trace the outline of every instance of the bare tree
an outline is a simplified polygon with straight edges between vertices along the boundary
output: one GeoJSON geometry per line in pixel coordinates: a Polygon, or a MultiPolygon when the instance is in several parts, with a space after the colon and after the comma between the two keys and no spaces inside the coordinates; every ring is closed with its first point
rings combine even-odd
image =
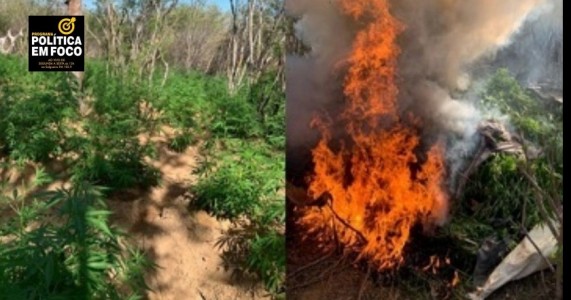
{"type": "Polygon", "coordinates": [[[171,27],[174,31],[174,38],[176,42],[169,45],[167,54],[169,63],[188,69],[200,70],[206,72],[215,71],[218,66],[215,59],[219,48],[221,47],[228,33],[227,26],[228,16],[215,7],[207,7],[203,1],[195,1],[188,5],[178,7],[173,14],[172,18],[171,27]]]}
{"type": "MultiPolygon", "coordinates": [[[[82,9],[82,1],[80,0],[66,0],[67,7],[67,11],[68,15],[73,16],[80,16],[83,14],[82,9]]],[[[83,78],[83,72],[72,72],[73,74],[77,79],[81,86],[83,78]]]]}
{"type": "Polygon", "coordinates": [[[23,30],[24,29],[20,29],[20,31],[15,35],[12,34],[11,29],[8,29],[7,34],[4,36],[0,36],[0,53],[5,54],[11,53],[14,51],[16,43],[18,42],[18,39],[24,37],[23,30]]]}
{"type": "Polygon", "coordinates": [[[254,81],[266,70],[272,67],[278,67],[283,61],[285,41],[285,16],[282,2],[273,0],[248,0],[244,2],[237,0],[230,0],[231,16],[232,20],[230,36],[228,40],[227,54],[228,60],[226,74],[227,74],[229,90],[234,93],[247,77],[250,82],[254,81]]]}
{"type": "Polygon", "coordinates": [[[174,9],[178,5],[178,0],[117,1],[107,0],[98,0],[96,4],[97,9],[94,17],[102,33],[100,38],[90,30],[89,34],[96,39],[104,51],[104,55],[113,70],[120,71],[129,71],[128,65],[134,67],[141,80],[146,74],[148,81],[152,80],[158,63],[162,63],[165,68],[165,79],[169,65],[165,58],[165,50],[170,42],[172,42],[169,18],[174,9]]]}
{"type": "MultiPolygon", "coordinates": [[[[65,3],[67,6],[67,14],[71,16],[79,16],[83,15],[82,6],[82,0],[66,0],[65,3]]],[[[81,115],[86,115],[90,112],[91,108],[91,104],[85,98],[78,94],[77,98],[78,98],[79,111],[81,115]]],[[[72,73],[76,80],[78,84],[80,91],[83,89],[83,83],[84,73],[80,71],[73,71],[72,73]]]]}

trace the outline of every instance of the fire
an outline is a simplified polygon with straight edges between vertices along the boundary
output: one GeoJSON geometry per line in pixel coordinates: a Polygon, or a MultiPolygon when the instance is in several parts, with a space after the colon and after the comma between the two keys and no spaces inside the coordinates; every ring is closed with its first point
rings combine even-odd
{"type": "Polygon", "coordinates": [[[455,270],[454,273],[453,277],[450,283],[450,287],[456,287],[460,282],[460,277],[457,270],[455,270]]]}
{"type": "Polygon", "coordinates": [[[356,35],[348,61],[348,68],[344,83],[344,95],[347,102],[339,121],[344,124],[347,138],[342,141],[336,141],[327,123],[316,117],[313,123],[322,132],[322,138],[313,150],[314,171],[309,183],[309,193],[313,199],[326,199],[326,206],[303,208],[299,222],[308,229],[308,234],[316,234],[323,243],[322,247],[333,241],[344,246],[346,250],[358,254],[358,259],[364,259],[381,270],[399,266],[404,261],[403,250],[409,239],[412,227],[418,224],[430,225],[440,221],[446,213],[446,196],[441,187],[444,175],[443,148],[438,143],[429,149],[425,160],[421,161],[415,152],[421,143],[418,130],[404,123],[397,112],[397,98],[398,90],[395,81],[399,51],[396,40],[404,26],[390,14],[387,0],[339,0],[340,7],[344,13],[363,26],[356,35]],[[340,142],[340,146],[334,147],[332,142],[340,142]]]}
{"type": "MultiPolygon", "coordinates": [[[[430,255],[429,263],[424,267],[421,270],[426,272],[431,271],[432,274],[437,274],[439,269],[444,266],[449,266],[451,263],[449,258],[447,257],[443,260],[437,256],[436,255],[432,255],[431,257],[430,255]]],[[[457,271],[455,274],[455,279],[457,275],[457,271]]]]}

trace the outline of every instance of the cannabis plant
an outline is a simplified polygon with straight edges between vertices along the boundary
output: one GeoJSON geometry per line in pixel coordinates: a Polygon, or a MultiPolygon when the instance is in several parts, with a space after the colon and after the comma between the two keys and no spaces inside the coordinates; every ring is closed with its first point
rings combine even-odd
{"type": "MultiPolygon", "coordinates": [[[[45,174],[40,170],[36,176],[35,186],[27,188],[14,189],[10,196],[2,196],[1,204],[3,208],[10,207],[9,218],[2,220],[0,227],[0,294],[3,299],[139,299],[146,288],[143,278],[143,271],[151,265],[141,252],[132,247],[121,245],[122,234],[116,229],[109,225],[108,218],[111,213],[106,209],[101,188],[85,184],[78,184],[69,189],[63,188],[59,190],[34,194],[31,190],[45,182],[45,174]]],[[[6,193],[7,186],[3,185],[2,195],[6,193]]]]}
{"type": "Polygon", "coordinates": [[[233,225],[218,242],[218,246],[223,250],[222,258],[227,268],[232,268],[235,275],[254,275],[263,281],[267,289],[275,295],[283,288],[285,275],[285,208],[282,187],[283,187],[284,157],[283,153],[275,151],[263,141],[247,141],[232,139],[227,139],[207,149],[200,168],[196,169],[200,179],[197,185],[192,189],[195,197],[194,205],[209,212],[216,217],[230,219],[233,225]]]}

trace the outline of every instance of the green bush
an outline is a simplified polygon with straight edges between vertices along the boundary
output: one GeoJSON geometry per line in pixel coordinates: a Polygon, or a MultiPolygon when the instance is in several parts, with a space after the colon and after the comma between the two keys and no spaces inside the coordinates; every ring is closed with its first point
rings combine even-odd
{"type": "Polygon", "coordinates": [[[168,146],[171,150],[173,150],[177,152],[182,152],[189,146],[194,142],[192,135],[188,133],[180,133],[171,139],[168,146]]]}
{"type": "Polygon", "coordinates": [[[264,143],[247,142],[239,140],[223,140],[225,150],[207,155],[207,160],[216,161],[216,165],[208,165],[198,169],[202,177],[193,189],[196,197],[196,205],[200,208],[209,211],[218,217],[234,220],[243,215],[253,215],[258,214],[265,202],[276,200],[278,196],[277,192],[279,188],[283,187],[283,175],[284,167],[283,156],[272,152],[264,143]]]}
{"type": "Polygon", "coordinates": [[[171,142],[175,148],[185,147],[195,134],[210,134],[218,138],[265,138],[270,145],[283,149],[285,142],[285,95],[276,79],[276,74],[272,72],[264,73],[259,80],[250,85],[244,85],[233,94],[229,93],[225,79],[214,76],[206,76],[196,73],[189,73],[175,72],[169,77],[163,87],[159,81],[155,84],[153,105],[162,112],[164,122],[177,129],[179,140],[171,142]],[[182,136],[190,136],[183,140],[182,136]]]}
{"type": "Polygon", "coordinates": [[[256,105],[258,114],[262,124],[264,136],[267,142],[271,145],[281,150],[285,150],[285,93],[280,86],[281,82],[279,81],[275,72],[266,72],[251,86],[250,100],[256,105]]]}
{"type": "Polygon", "coordinates": [[[140,111],[142,96],[145,90],[138,87],[132,80],[115,75],[110,75],[105,72],[104,66],[95,64],[86,71],[85,86],[87,94],[94,98],[93,105],[93,113],[83,121],[81,131],[77,132],[75,136],[69,138],[79,156],[73,168],[73,177],[75,182],[87,181],[114,189],[119,189],[136,186],[147,187],[158,183],[159,174],[157,170],[146,163],[144,157],[154,155],[154,148],[150,145],[141,145],[139,135],[150,130],[153,120],[148,120],[140,111]]]}
{"type": "Polygon", "coordinates": [[[162,82],[156,82],[153,92],[154,96],[151,102],[156,109],[161,113],[161,122],[170,126],[175,129],[177,135],[169,140],[169,148],[178,152],[182,152],[197,139],[196,136],[206,133],[206,125],[211,109],[211,103],[209,103],[206,88],[208,82],[215,79],[196,73],[187,73],[177,72],[170,75],[164,86],[162,86],[162,82]]]}
{"type": "Polygon", "coordinates": [[[41,72],[37,73],[27,72],[24,59],[7,56],[0,56],[0,147],[11,159],[18,160],[46,161],[59,156],[71,158],[73,166],[72,171],[75,182],[88,181],[115,189],[130,187],[137,185],[144,186],[157,184],[158,173],[144,161],[144,157],[153,154],[153,148],[139,144],[139,135],[150,130],[154,122],[141,112],[141,105],[146,89],[141,87],[127,75],[114,75],[108,72],[105,64],[94,62],[88,64],[85,75],[84,92],[80,93],[73,85],[74,81],[70,74],[41,72]],[[84,97],[91,100],[93,111],[86,117],[78,118],[78,97],[84,97]]]}
{"type": "MultiPolygon", "coordinates": [[[[246,258],[247,271],[256,273],[265,284],[266,289],[274,293],[283,292],[285,277],[286,256],[285,252],[286,246],[284,233],[276,230],[271,230],[267,232],[262,231],[262,225],[254,230],[257,232],[250,242],[246,258]]],[[[285,218],[278,219],[283,225],[285,218]]],[[[275,211],[269,210],[270,213],[275,211]]],[[[275,226],[278,224],[272,224],[275,226]]]]}
{"type": "Polygon", "coordinates": [[[198,183],[193,189],[196,207],[207,210],[218,218],[227,218],[233,221],[234,227],[225,234],[218,244],[223,250],[222,256],[227,267],[232,267],[239,274],[254,274],[263,281],[267,289],[275,294],[283,287],[285,276],[285,207],[283,194],[285,158],[282,152],[278,152],[262,141],[250,141],[227,139],[211,146],[197,171],[200,177],[198,183]]]}
{"type": "Polygon", "coordinates": [[[255,83],[243,86],[234,93],[229,94],[222,80],[208,80],[205,86],[207,103],[202,112],[207,126],[202,129],[215,138],[207,142],[203,150],[203,160],[195,172],[199,175],[199,181],[192,189],[195,196],[195,207],[206,210],[217,217],[230,219],[234,226],[218,241],[218,245],[223,251],[222,257],[226,267],[233,268],[235,274],[254,275],[261,279],[268,291],[275,295],[283,292],[285,277],[285,208],[283,190],[284,184],[285,158],[283,151],[285,144],[285,95],[277,81],[274,73],[265,73],[255,83]]]}
{"type": "Polygon", "coordinates": [[[0,148],[13,159],[22,160],[45,161],[52,157],[60,155],[65,149],[64,133],[66,124],[74,116],[77,104],[72,94],[73,89],[70,83],[69,74],[61,73],[29,73],[25,64],[25,60],[9,56],[0,56],[0,148]]]}
{"type": "Polygon", "coordinates": [[[225,79],[213,76],[206,76],[195,73],[182,73],[178,72],[171,75],[162,88],[157,83],[155,99],[152,103],[161,111],[164,122],[178,130],[178,140],[171,141],[175,149],[181,150],[189,144],[192,136],[210,134],[220,138],[246,138],[261,137],[264,133],[261,116],[251,98],[253,96],[250,87],[244,86],[232,95],[228,91],[225,79]]]}
{"type": "MultiPolygon", "coordinates": [[[[240,222],[231,229],[217,242],[217,246],[223,249],[222,259],[226,268],[233,268],[234,276],[245,276],[249,274],[253,274],[262,280],[266,289],[273,294],[276,295],[283,292],[285,277],[286,256],[285,251],[285,237],[283,232],[275,229],[280,226],[274,222],[271,224],[265,224],[264,228],[263,223],[249,222],[240,222]]],[[[282,225],[286,221],[282,219],[282,225]]]]}
{"type": "Polygon", "coordinates": [[[88,181],[94,183],[107,186],[113,189],[119,189],[137,186],[142,187],[152,186],[158,184],[159,171],[145,162],[144,157],[153,154],[153,149],[150,145],[144,146],[140,144],[137,135],[139,129],[127,120],[121,121],[111,117],[87,123],[84,128],[86,136],[77,138],[79,157],[73,167],[73,178],[74,182],[88,181]]]}
{"type": "Polygon", "coordinates": [[[524,145],[526,149],[534,147],[542,149],[540,157],[527,160],[525,157],[505,154],[494,154],[472,175],[463,194],[453,222],[457,232],[471,232],[470,238],[479,243],[485,238],[493,233],[514,240],[520,240],[522,226],[529,230],[534,225],[544,220],[536,201],[537,191],[533,185],[523,174],[522,168],[528,168],[541,190],[556,199],[561,199],[563,161],[562,152],[562,110],[545,105],[545,100],[535,98],[532,94],[526,92],[507,70],[501,69],[489,81],[482,96],[483,104],[490,108],[494,108],[508,117],[514,133],[525,139],[524,145]],[[481,224],[478,229],[474,228],[474,224],[481,224]]]}
{"type": "Polygon", "coordinates": [[[152,100],[157,109],[161,111],[166,122],[175,128],[182,129],[191,129],[199,125],[198,117],[207,109],[207,93],[205,90],[205,84],[209,79],[197,73],[184,74],[180,73],[174,73],[168,79],[164,87],[160,87],[158,82],[155,91],[156,97],[152,100]]]}
{"type": "Polygon", "coordinates": [[[2,206],[10,206],[13,210],[13,216],[0,225],[0,293],[6,299],[140,299],[146,286],[143,277],[143,270],[152,266],[141,252],[132,248],[122,249],[120,242],[121,233],[109,225],[108,220],[109,212],[104,205],[101,188],[80,184],[68,189],[63,189],[38,195],[14,193],[12,197],[3,197],[0,202],[2,206]]]}
{"type": "Polygon", "coordinates": [[[214,133],[219,137],[252,138],[264,138],[271,145],[279,149],[283,150],[285,146],[285,93],[277,81],[275,72],[268,72],[263,74],[258,80],[250,85],[245,85],[232,95],[227,94],[215,96],[215,105],[211,130],[214,133]]]}
{"type": "Polygon", "coordinates": [[[499,69],[489,81],[482,95],[482,102],[486,107],[496,109],[508,116],[517,134],[523,134],[525,138],[535,143],[540,143],[551,135],[561,134],[562,124],[562,112],[561,107],[553,109],[545,100],[538,99],[525,90],[509,72],[505,69],[499,69]]]}
{"type": "Polygon", "coordinates": [[[209,131],[218,137],[250,138],[262,136],[263,131],[254,104],[249,101],[249,87],[243,87],[232,95],[226,93],[219,97],[214,99],[211,121],[209,123],[209,131]]]}
{"type": "MultiPolygon", "coordinates": [[[[517,168],[520,158],[511,155],[499,154],[494,156],[484,163],[470,179],[471,183],[466,186],[463,203],[465,211],[470,211],[470,215],[485,224],[489,224],[495,228],[502,228],[505,232],[498,232],[503,235],[516,235],[521,231],[520,224],[524,213],[525,215],[525,227],[530,228],[541,220],[539,212],[534,199],[534,192],[517,168]],[[471,207],[472,200],[477,202],[477,207],[471,207]]],[[[483,239],[487,236],[473,236],[473,238],[483,239]]]]}

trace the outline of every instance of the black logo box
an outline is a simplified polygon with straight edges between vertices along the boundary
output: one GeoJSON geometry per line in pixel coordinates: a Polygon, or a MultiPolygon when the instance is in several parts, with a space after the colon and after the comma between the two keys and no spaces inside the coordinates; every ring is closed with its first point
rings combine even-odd
{"type": "Polygon", "coordinates": [[[70,16],[64,15],[62,16],[29,16],[28,25],[28,67],[29,71],[45,71],[49,72],[58,71],[84,71],[85,44],[84,33],[84,16],[70,16]],[[75,28],[73,32],[66,36],[78,36],[81,38],[82,44],[77,46],[82,48],[82,55],[79,57],[57,56],[59,55],[52,56],[32,57],[32,32],[50,32],[54,33],[58,36],[64,36],[58,29],[58,23],[65,18],[76,18],[75,23],[75,28]],[[73,62],[73,66],[70,68],[43,68],[39,65],[42,63],[46,63],[49,59],[62,59],[66,62],[73,62]]]}

